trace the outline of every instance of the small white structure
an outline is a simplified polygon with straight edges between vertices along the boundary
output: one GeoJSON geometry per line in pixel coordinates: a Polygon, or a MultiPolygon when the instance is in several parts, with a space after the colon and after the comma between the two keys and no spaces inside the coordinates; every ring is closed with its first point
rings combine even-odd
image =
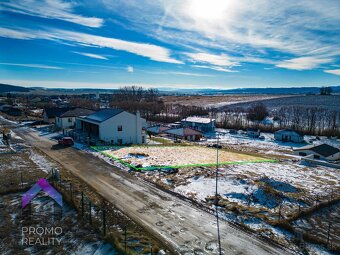
{"type": "Polygon", "coordinates": [[[261,133],[259,129],[252,128],[248,128],[250,129],[247,129],[247,136],[251,138],[259,138],[261,133]]]}
{"type": "Polygon", "coordinates": [[[66,129],[75,127],[76,117],[85,117],[95,112],[93,111],[88,109],[80,108],[76,108],[65,112],[60,115],[55,117],[55,124],[58,128],[62,129],[66,129]]]}
{"type": "Polygon", "coordinates": [[[183,127],[189,127],[198,130],[202,132],[214,132],[215,130],[215,119],[209,118],[197,117],[194,116],[190,117],[186,117],[186,118],[181,120],[181,123],[183,127]]]}
{"type": "Polygon", "coordinates": [[[140,117],[140,113],[138,112],[135,114],[130,113],[121,109],[107,108],[94,113],[84,118],[76,118],[76,126],[77,130],[86,133],[88,137],[103,141],[107,143],[120,145],[127,144],[141,144],[146,142],[146,136],[143,130],[146,126],[146,120],[140,117]]]}
{"type": "Polygon", "coordinates": [[[296,131],[289,129],[282,129],[284,130],[280,130],[274,133],[274,136],[275,140],[280,141],[286,142],[290,142],[299,143],[304,142],[304,135],[297,131],[296,131]]]}
{"type": "Polygon", "coordinates": [[[295,154],[304,157],[312,155],[313,159],[329,160],[331,161],[340,160],[340,150],[337,148],[327,144],[321,144],[319,145],[309,145],[294,149],[295,154]]]}
{"type": "Polygon", "coordinates": [[[198,131],[191,128],[186,127],[184,128],[178,128],[165,130],[164,133],[165,133],[172,137],[186,140],[191,141],[198,141],[203,137],[202,133],[198,131]]]}

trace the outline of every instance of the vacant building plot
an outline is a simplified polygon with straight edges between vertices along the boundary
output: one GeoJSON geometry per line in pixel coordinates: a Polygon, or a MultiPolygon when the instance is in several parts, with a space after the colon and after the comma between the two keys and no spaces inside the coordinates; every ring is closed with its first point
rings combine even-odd
{"type": "MultiPolygon", "coordinates": [[[[145,170],[163,167],[170,167],[177,168],[193,166],[212,166],[216,165],[217,154],[216,149],[200,146],[142,146],[138,147],[105,147],[107,148],[94,147],[94,149],[101,151],[103,154],[139,170],[145,170]]],[[[219,150],[219,164],[239,164],[274,161],[272,160],[250,155],[226,151],[227,150],[219,150]]]]}

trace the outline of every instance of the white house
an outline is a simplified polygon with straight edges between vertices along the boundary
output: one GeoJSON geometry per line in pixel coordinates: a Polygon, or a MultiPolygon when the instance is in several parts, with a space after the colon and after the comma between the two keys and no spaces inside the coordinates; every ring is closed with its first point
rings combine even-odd
{"type": "Polygon", "coordinates": [[[186,117],[186,118],[181,120],[181,123],[183,127],[189,127],[198,130],[202,132],[214,132],[215,130],[215,119],[199,117],[191,116],[193,117],[186,117]]]}
{"type": "Polygon", "coordinates": [[[64,113],[68,111],[73,109],[74,108],[65,107],[59,108],[61,107],[52,107],[48,108],[44,108],[42,115],[43,121],[46,123],[55,123],[56,119],[56,117],[58,117],[64,113]]]}
{"type": "Polygon", "coordinates": [[[184,128],[178,128],[165,130],[164,133],[175,138],[183,139],[191,141],[199,141],[202,137],[203,136],[201,132],[198,131],[191,128],[186,127],[184,128]]]}
{"type": "Polygon", "coordinates": [[[75,127],[76,117],[85,117],[95,112],[93,111],[88,109],[80,108],[76,108],[67,111],[58,116],[55,116],[55,124],[58,128],[62,129],[66,129],[75,127]]]}
{"type": "Polygon", "coordinates": [[[311,155],[315,159],[328,160],[332,161],[336,160],[340,160],[340,150],[337,148],[327,144],[321,144],[319,145],[309,145],[294,149],[294,153],[298,155],[303,157],[311,155]]]}
{"type": "Polygon", "coordinates": [[[280,141],[286,142],[290,142],[299,143],[304,142],[304,135],[297,131],[296,131],[289,129],[282,129],[284,130],[280,130],[274,133],[274,136],[275,140],[280,141]]]}
{"type": "Polygon", "coordinates": [[[77,130],[81,131],[88,135],[90,138],[103,141],[107,143],[120,145],[125,144],[141,144],[146,142],[146,136],[143,130],[146,126],[146,120],[140,117],[140,113],[138,112],[135,114],[130,113],[121,109],[107,108],[94,113],[86,117],[82,118],[76,118],[76,126],[77,130]]]}

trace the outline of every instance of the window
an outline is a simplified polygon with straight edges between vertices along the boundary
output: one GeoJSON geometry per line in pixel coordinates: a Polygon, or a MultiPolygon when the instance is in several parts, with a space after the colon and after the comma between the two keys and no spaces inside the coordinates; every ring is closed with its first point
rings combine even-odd
{"type": "Polygon", "coordinates": [[[72,118],[68,118],[68,122],[72,123],[70,122],[72,122],[72,118]]]}
{"type": "Polygon", "coordinates": [[[118,131],[123,131],[122,125],[118,125],[118,131]]]}

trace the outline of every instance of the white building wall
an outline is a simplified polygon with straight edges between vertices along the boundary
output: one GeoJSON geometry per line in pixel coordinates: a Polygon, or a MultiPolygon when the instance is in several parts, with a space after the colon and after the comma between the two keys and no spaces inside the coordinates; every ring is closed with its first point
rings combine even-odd
{"type": "Polygon", "coordinates": [[[118,144],[120,139],[121,139],[122,144],[130,144],[128,143],[137,144],[141,144],[143,141],[143,135],[145,140],[145,134],[142,133],[142,128],[146,126],[146,120],[139,117],[139,114],[135,115],[127,112],[123,112],[99,124],[99,138],[104,141],[111,143],[118,144]],[[122,131],[118,131],[118,127],[121,125],[122,127],[122,131]]]}
{"type": "Polygon", "coordinates": [[[297,143],[299,143],[303,141],[303,137],[302,137],[296,133],[294,132],[288,132],[282,131],[284,132],[277,132],[274,134],[275,140],[279,140],[280,141],[284,140],[284,137],[287,136],[287,141],[291,141],[297,143]]]}
{"type": "Polygon", "coordinates": [[[310,150],[299,150],[295,151],[295,154],[303,157],[305,156],[301,155],[299,154],[301,153],[305,153],[307,157],[308,156],[311,155],[315,155],[319,156],[319,159],[324,160],[339,160],[340,158],[340,152],[330,156],[329,157],[325,157],[317,153],[310,150]]]}
{"type": "Polygon", "coordinates": [[[62,129],[66,129],[71,127],[75,125],[75,119],[77,118],[73,117],[66,117],[62,118],[56,117],[56,121],[55,122],[56,126],[62,129]]]}

